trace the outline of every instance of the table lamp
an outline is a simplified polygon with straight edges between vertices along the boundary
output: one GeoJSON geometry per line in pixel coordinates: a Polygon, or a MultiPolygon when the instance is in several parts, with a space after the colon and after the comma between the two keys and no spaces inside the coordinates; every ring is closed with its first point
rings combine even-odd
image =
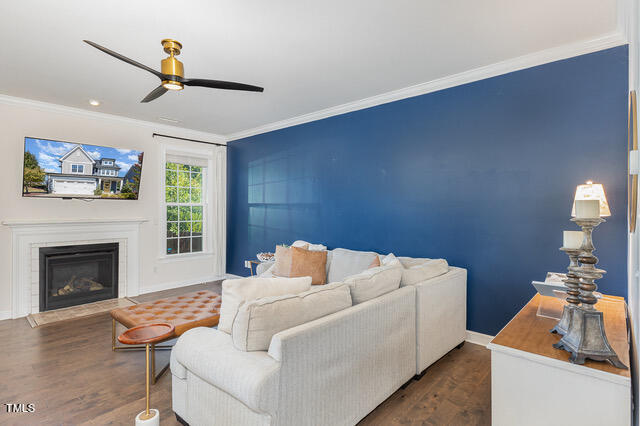
{"type": "Polygon", "coordinates": [[[603,186],[602,184],[594,183],[592,181],[588,181],[584,184],[577,186],[574,199],[571,216],[576,218],[576,200],[599,200],[600,204],[600,217],[606,217],[611,216],[611,214],[603,186]]]}
{"type": "MultiPolygon", "coordinates": [[[[560,321],[550,332],[564,335],[553,347],[557,349],[563,349],[571,354],[568,361],[582,365],[588,359],[599,361],[607,361],[617,368],[627,369],[608,341],[604,325],[603,312],[593,307],[598,301],[594,293],[597,288],[595,280],[602,278],[606,271],[596,267],[599,259],[592,254],[595,250],[592,237],[592,230],[605,221],[602,217],[611,215],[602,184],[586,183],[577,187],[572,210],[572,221],[582,228],[584,237],[580,248],[560,248],[569,255],[571,262],[568,268],[567,278],[563,280],[568,289],[567,304],[563,310],[563,315],[560,321]]],[[[565,234],[564,243],[576,247],[578,238],[572,238],[572,234],[565,234]]]]}

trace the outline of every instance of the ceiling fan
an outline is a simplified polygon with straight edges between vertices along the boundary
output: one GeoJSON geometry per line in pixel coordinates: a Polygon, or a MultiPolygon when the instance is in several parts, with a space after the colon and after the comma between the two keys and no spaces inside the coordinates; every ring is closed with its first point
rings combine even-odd
{"type": "Polygon", "coordinates": [[[184,69],[182,63],[174,57],[180,54],[182,46],[178,41],[170,39],[164,39],[161,43],[165,51],[169,56],[161,61],[161,73],[147,66],[88,40],[83,40],[84,42],[118,59],[149,72],[158,77],[161,81],[161,85],[150,92],[141,102],[146,103],[151,101],[161,96],[169,90],[177,91],[182,89],[186,86],[195,86],[219,89],[263,92],[264,88],[240,83],[216,80],[202,79],[192,79],[184,78],[184,69]]]}

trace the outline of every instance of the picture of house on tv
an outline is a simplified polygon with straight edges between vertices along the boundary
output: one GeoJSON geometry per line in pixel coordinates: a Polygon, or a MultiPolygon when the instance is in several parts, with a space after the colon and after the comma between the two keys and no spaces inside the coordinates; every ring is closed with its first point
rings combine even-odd
{"type": "Polygon", "coordinates": [[[143,152],[132,150],[31,138],[25,138],[23,181],[23,196],[36,197],[52,197],[138,199],[143,157],[143,152]]]}

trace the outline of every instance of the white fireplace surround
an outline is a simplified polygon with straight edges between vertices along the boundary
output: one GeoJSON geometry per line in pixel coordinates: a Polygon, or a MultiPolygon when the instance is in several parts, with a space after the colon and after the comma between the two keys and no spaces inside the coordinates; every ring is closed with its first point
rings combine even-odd
{"type": "Polygon", "coordinates": [[[11,308],[11,318],[17,318],[39,312],[39,248],[44,247],[106,243],[114,242],[119,244],[118,297],[130,297],[140,295],[139,244],[139,225],[148,219],[87,219],[59,220],[8,220],[1,223],[10,227],[12,232],[11,308]]]}

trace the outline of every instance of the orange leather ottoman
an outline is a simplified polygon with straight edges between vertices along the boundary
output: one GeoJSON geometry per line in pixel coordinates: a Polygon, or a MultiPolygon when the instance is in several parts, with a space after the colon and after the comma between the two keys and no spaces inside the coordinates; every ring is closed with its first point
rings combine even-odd
{"type": "Polygon", "coordinates": [[[221,301],[220,295],[208,290],[203,290],[174,297],[161,299],[151,302],[143,303],[128,307],[115,309],[111,311],[112,318],[126,327],[130,328],[148,323],[159,322],[172,324],[175,328],[175,336],[179,336],[189,329],[201,326],[209,327],[216,326],[219,320],[221,301]]]}
{"type": "MultiPolygon", "coordinates": [[[[203,326],[212,327],[218,324],[220,315],[221,295],[208,290],[202,290],[173,297],[160,299],[152,302],[141,303],[133,306],[115,309],[110,312],[112,317],[112,351],[123,350],[143,349],[145,348],[116,346],[116,321],[128,328],[150,323],[169,323],[175,327],[175,333],[165,340],[176,338],[191,328],[203,326]]],[[[155,372],[155,349],[170,349],[170,346],[159,346],[153,345],[152,359],[153,383],[165,371],[168,366],[163,368],[156,377],[155,372]]]]}

